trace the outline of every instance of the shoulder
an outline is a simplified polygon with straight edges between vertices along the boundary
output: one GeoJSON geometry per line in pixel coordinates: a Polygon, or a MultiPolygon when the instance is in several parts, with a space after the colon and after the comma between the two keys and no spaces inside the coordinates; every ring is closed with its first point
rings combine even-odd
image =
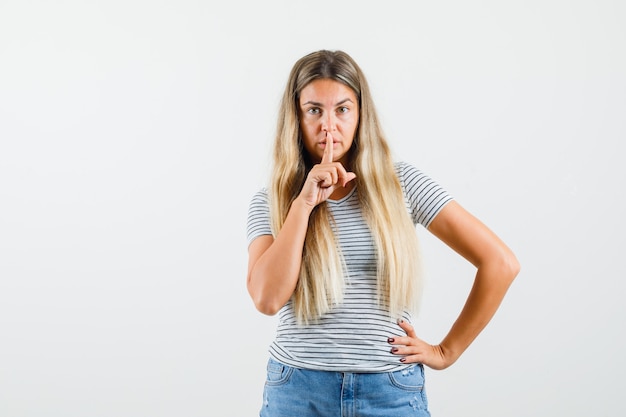
{"type": "Polygon", "coordinates": [[[264,188],[258,191],[252,196],[248,210],[247,225],[247,231],[248,245],[257,237],[264,235],[271,235],[269,199],[267,189],[264,188]]]}
{"type": "Polygon", "coordinates": [[[428,228],[430,223],[444,206],[454,198],[440,185],[425,173],[411,164],[404,162],[395,163],[397,175],[406,199],[410,208],[411,214],[415,223],[419,223],[428,228]]]}
{"type": "Polygon", "coordinates": [[[255,202],[260,203],[268,203],[269,201],[269,193],[268,188],[264,187],[252,194],[251,201],[253,203],[255,202]]]}
{"type": "Polygon", "coordinates": [[[404,161],[398,161],[394,163],[395,172],[401,184],[405,186],[406,182],[410,182],[418,178],[426,176],[424,173],[413,165],[404,161]]]}
{"type": "Polygon", "coordinates": [[[261,212],[269,212],[270,200],[269,196],[269,192],[266,187],[261,189],[254,193],[251,198],[249,204],[249,212],[250,214],[254,212],[258,213],[261,212]]]}
{"type": "Polygon", "coordinates": [[[395,160],[394,165],[396,172],[401,173],[407,170],[411,170],[411,169],[415,170],[416,168],[412,165],[404,161],[396,161],[395,160]]]}

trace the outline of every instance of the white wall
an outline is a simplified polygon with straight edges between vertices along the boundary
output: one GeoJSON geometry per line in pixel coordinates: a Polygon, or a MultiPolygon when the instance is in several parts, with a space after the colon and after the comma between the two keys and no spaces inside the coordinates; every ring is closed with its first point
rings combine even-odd
{"type": "MultiPolygon", "coordinates": [[[[622,151],[626,137],[626,7],[624,1],[399,1],[395,2],[337,1],[208,2],[204,1],[0,1],[0,415],[8,417],[73,416],[253,416],[260,407],[267,347],[273,335],[275,320],[256,313],[245,289],[246,252],[245,223],[249,198],[265,182],[278,99],[292,64],[301,56],[316,49],[343,49],[354,57],[367,74],[387,133],[398,158],[414,163],[437,180],[513,247],[524,267],[490,326],[450,370],[426,372],[433,416],[618,416],[626,413],[621,394],[626,366],[623,351],[626,227],[625,176],[622,151]]],[[[417,325],[421,336],[435,343],[444,335],[461,307],[473,275],[467,263],[421,230],[428,271],[426,302],[417,325]]]]}

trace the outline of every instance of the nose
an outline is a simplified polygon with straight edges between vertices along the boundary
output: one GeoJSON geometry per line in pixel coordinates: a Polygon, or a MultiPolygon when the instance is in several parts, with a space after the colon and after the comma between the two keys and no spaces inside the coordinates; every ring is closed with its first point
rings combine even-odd
{"type": "Polygon", "coordinates": [[[322,131],[327,132],[337,131],[336,130],[336,121],[334,116],[332,112],[328,112],[322,119],[322,131]]]}

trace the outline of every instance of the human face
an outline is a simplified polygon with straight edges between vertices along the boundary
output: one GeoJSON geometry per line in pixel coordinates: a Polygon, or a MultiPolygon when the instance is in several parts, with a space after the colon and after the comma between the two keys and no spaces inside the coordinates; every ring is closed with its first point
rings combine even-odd
{"type": "Polygon", "coordinates": [[[302,89],[299,100],[300,128],[302,132],[302,138],[304,147],[313,162],[320,163],[324,150],[327,145],[327,136],[331,135],[333,142],[333,160],[341,162],[346,168],[350,151],[359,121],[359,113],[358,100],[354,91],[346,85],[331,79],[318,79],[311,82],[302,89]]]}

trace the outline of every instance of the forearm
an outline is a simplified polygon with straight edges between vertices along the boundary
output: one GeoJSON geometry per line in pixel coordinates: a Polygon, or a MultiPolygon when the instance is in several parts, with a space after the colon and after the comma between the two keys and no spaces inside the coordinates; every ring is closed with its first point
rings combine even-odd
{"type": "Polygon", "coordinates": [[[309,218],[312,208],[297,198],[292,204],[281,230],[271,244],[263,253],[249,270],[247,284],[249,292],[258,310],[266,314],[273,315],[288,301],[295,289],[299,276],[302,259],[303,247],[307,231],[309,218]]]}
{"type": "Polygon", "coordinates": [[[458,318],[447,335],[439,345],[443,355],[446,359],[448,366],[455,362],[474,340],[491,320],[501,303],[511,283],[517,274],[520,266],[511,254],[509,259],[496,265],[487,265],[478,268],[474,283],[466,302],[458,318]]]}

